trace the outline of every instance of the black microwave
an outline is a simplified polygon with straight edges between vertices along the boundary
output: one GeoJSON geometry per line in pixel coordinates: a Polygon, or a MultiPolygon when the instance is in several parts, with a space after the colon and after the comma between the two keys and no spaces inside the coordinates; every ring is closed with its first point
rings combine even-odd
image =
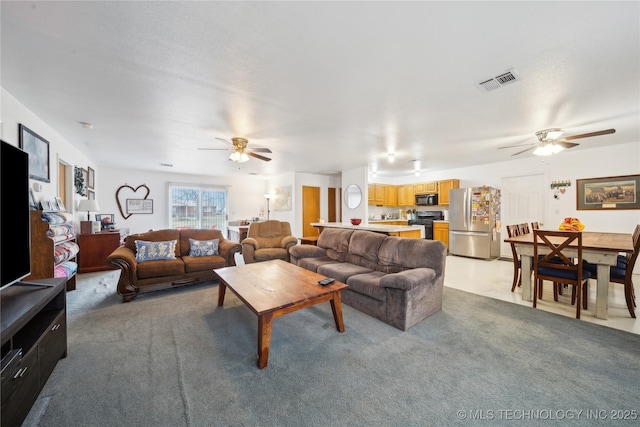
{"type": "Polygon", "coordinates": [[[415,204],[419,206],[437,206],[438,204],[438,194],[421,194],[415,196],[415,204]]]}

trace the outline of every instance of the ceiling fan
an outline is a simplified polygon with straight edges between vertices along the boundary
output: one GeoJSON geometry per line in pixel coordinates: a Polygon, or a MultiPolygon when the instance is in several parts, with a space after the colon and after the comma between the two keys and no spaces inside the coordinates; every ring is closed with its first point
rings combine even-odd
{"type": "MultiPolygon", "coordinates": [[[[228,149],[223,149],[233,151],[229,157],[229,160],[241,163],[248,161],[250,156],[265,161],[271,161],[271,159],[261,155],[257,154],[257,152],[268,153],[273,153],[269,148],[258,147],[250,149],[247,147],[248,141],[247,139],[238,137],[233,137],[230,142],[222,138],[215,138],[232,146],[228,149]]],[[[220,148],[198,148],[201,150],[224,150],[220,148]]]]}
{"type": "MultiPolygon", "coordinates": [[[[603,135],[615,133],[615,129],[610,129],[559,138],[564,132],[559,128],[552,128],[535,132],[539,142],[530,144],[530,147],[513,154],[511,155],[513,156],[521,154],[535,148],[533,155],[546,156],[556,154],[564,149],[571,148],[579,145],[578,143],[568,142],[570,141],[578,139],[603,135]]],[[[511,146],[498,147],[498,149],[521,147],[526,145],[513,145],[511,146]]]]}

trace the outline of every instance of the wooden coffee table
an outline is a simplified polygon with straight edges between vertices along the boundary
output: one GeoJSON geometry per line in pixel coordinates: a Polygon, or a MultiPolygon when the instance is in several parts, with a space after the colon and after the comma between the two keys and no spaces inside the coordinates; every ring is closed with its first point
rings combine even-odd
{"type": "Polygon", "coordinates": [[[258,316],[258,366],[261,370],[267,366],[269,353],[273,319],[295,311],[315,305],[330,300],[337,331],[344,332],[340,292],[348,287],[346,284],[336,281],[326,286],[319,285],[318,281],[326,277],[282,260],[272,260],[238,266],[215,269],[214,273],[220,278],[219,285],[218,306],[223,306],[226,288],[229,288],[249,308],[258,316]]]}

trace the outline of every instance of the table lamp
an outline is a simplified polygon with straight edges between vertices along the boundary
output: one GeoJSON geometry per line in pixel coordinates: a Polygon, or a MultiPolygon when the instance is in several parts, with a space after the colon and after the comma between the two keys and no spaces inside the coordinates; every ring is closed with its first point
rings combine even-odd
{"type": "Polygon", "coordinates": [[[89,234],[94,232],[93,223],[90,219],[90,212],[99,212],[100,210],[97,200],[93,199],[84,199],[80,201],[77,210],[80,211],[87,211],[87,221],[81,221],[81,233],[85,234],[89,234]]]}

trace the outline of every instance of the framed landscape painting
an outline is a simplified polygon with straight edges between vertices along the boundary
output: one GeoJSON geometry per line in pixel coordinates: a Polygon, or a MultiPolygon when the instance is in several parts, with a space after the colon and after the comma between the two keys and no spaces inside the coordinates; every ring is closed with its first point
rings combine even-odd
{"type": "Polygon", "coordinates": [[[49,142],[22,124],[19,124],[19,147],[29,155],[29,172],[30,178],[49,183],[50,181],[50,162],[49,142]]]}
{"type": "Polygon", "coordinates": [[[640,209],[640,175],[621,176],[583,179],[577,179],[577,210],[634,209],[640,209]]]}

